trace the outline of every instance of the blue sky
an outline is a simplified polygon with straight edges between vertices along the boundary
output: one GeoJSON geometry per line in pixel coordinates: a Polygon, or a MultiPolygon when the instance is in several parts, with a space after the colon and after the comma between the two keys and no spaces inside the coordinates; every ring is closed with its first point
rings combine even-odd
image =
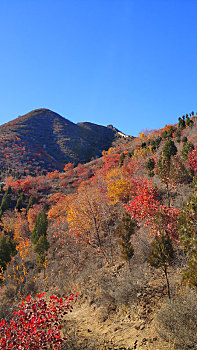
{"type": "Polygon", "coordinates": [[[36,108],[49,108],[74,122],[87,121],[103,125],[112,124],[124,132],[135,136],[145,128],[156,129],[171,123],[177,122],[179,116],[192,111],[197,112],[197,0],[191,0],[4,0],[0,0],[0,125],[36,108]]]}

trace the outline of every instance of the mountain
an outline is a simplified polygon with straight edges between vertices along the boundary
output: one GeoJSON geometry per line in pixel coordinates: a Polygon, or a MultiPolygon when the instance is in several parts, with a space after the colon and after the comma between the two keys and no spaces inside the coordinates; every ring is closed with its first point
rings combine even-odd
{"type": "Polygon", "coordinates": [[[94,158],[101,156],[102,151],[108,149],[117,136],[119,131],[111,125],[107,127],[87,122],[75,124],[67,119],[52,111],[47,109],[36,109],[5,124],[0,127],[0,143],[1,147],[0,156],[1,167],[15,168],[16,170],[27,169],[31,172],[36,168],[38,171],[43,169],[48,171],[56,169],[63,169],[65,163],[70,162],[75,164],[87,162],[94,158]]]}
{"type": "MultiPolygon", "coordinates": [[[[62,349],[89,350],[141,349],[158,350],[168,349],[187,350],[196,348],[197,340],[197,208],[197,117],[192,114],[178,118],[178,124],[166,126],[162,129],[142,132],[139,136],[133,139],[124,135],[115,142],[108,152],[103,152],[103,156],[85,164],[67,165],[62,172],[56,171],[29,176],[2,176],[0,190],[0,349],[10,349],[24,347],[24,340],[27,347],[43,349],[60,345],[62,349]],[[66,308],[73,305],[71,312],[66,308]],[[23,331],[20,338],[22,321],[23,331]]],[[[89,123],[74,124],[49,111],[35,111],[1,127],[4,160],[19,166],[26,171],[32,167],[42,166],[41,160],[46,162],[50,144],[56,145],[54,139],[61,140],[68,136],[69,140],[73,138],[78,142],[77,134],[85,142],[85,137],[102,136],[104,140],[108,135],[108,128],[119,134],[111,125],[106,128],[89,123]],[[34,144],[42,145],[41,156],[33,154],[38,147],[34,144]]],[[[44,165],[52,164],[51,155],[44,165]]],[[[54,150],[53,157],[57,158],[54,150]]]]}

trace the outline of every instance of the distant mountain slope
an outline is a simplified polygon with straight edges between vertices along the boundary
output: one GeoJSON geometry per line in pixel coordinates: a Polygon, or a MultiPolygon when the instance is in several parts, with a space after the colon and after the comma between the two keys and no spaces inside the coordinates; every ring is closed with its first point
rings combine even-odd
{"type": "Polygon", "coordinates": [[[47,170],[62,169],[67,162],[79,163],[88,162],[93,158],[101,156],[101,151],[109,148],[116,137],[118,130],[111,126],[107,127],[87,122],[75,124],[56,113],[46,109],[37,109],[17,118],[12,121],[0,126],[0,143],[1,147],[0,156],[0,161],[1,167],[9,167],[20,170],[24,167],[24,169],[28,168],[30,172],[36,169],[39,170],[43,169],[47,170]]]}

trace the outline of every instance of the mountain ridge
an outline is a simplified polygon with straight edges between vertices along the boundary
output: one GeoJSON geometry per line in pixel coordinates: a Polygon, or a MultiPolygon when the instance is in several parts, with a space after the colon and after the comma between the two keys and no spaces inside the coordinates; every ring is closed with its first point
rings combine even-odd
{"type": "Polygon", "coordinates": [[[0,126],[0,138],[1,146],[8,151],[6,158],[4,153],[1,154],[1,165],[9,167],[18,164],[17,169],[21,168],[23,163],[28,164],[29,170],[31,172],[36,169],[40,170],[51,171],[56,169],[63,170],[65,163],[71,162],[75,164],[84,163],[101,156],[103,150],[107,150],[112,144],[117,137],[119,131],[111,125],[107,127],[89,122],[81,122],[76,124],[69,120],[63,117],[57,113],[45,108],[39,108],[28,113],[0,126]]]}

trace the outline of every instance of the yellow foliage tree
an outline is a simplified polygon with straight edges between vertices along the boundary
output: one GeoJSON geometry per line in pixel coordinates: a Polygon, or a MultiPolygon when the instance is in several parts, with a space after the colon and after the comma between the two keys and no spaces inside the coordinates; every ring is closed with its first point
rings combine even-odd
{"type": "Polygon", "coordinates": [[[3,231],[7,234],[14,238],[14,239],[16,243],[16,248],[22,258],[26,257],[29,253],[31,248],[31,242],[29,238],[30,234],[25,210],[20,211],[19,213],[16,209],[15,211],[8,211],[4,214],[2,218],[1,217],[3,231]]]}
{"type": "Polygon", "coordinates": [[[128,177],[126,171],[125,172],[123,168],[115,168],[108,172],[107,177],[106,175],[107,189],[108,196],[113,204],[115,204],[119,202],[126,203],[131,199],[135,190],[134,186],[130,179],[128,177]]]}

